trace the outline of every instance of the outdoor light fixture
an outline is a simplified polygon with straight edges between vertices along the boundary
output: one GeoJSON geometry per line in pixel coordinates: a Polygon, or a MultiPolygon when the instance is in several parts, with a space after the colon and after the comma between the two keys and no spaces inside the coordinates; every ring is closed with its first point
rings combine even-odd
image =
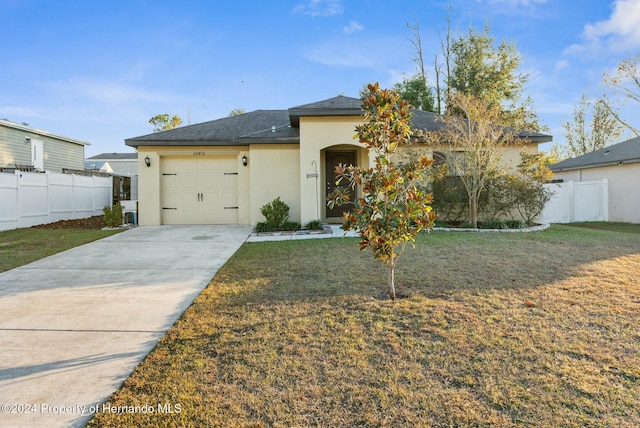
{"type": "Polygon", "coordinates": [[[245,166],[246,167],[248,163],[248,160],[246,155],[243,155],[242,158],[242,162],[243,166],[245,166]]]}
{"type": "Polygon", "coordinates": [[[31,143],[31,139],[30,137],[26,137],[25,140],[26,143],[29,144],[31,143]]]}
{"type": "Polygon", "coordinates": [[[151,163],[149,156],[146,156],[144,159],[145,163],[147,167],[150,167],[151,163]]]}

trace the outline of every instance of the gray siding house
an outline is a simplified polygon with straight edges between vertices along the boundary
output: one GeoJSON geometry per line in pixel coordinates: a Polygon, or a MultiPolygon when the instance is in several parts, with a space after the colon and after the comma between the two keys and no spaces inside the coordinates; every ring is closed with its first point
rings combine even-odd
{"type": "Polygon", "coordinates": [[[84,170],[85,146],[91,145],[86,142],[58,135],[31,127],[26,124],[21,124],[4,119],[0,119],[0,168],[8,168],[25,167],[40,171],[62,172],[63,169],[84,170]]]}

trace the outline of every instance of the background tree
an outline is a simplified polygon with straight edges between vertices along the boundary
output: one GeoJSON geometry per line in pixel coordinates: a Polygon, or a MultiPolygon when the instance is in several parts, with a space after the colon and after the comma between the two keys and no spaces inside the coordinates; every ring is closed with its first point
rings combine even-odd
{"type": "Polygon", "coordinates": [[[236,108],[232,110],[231,110],[228,116],[230,117],[235,116],[241,115],[247,112],[245,110],[244,108],[236,108]]]}
{"type": "Polygon", "coordinates": [[[450,97],[448,112],[442,118],[444,125],[443,129],[426,133],[424,137],[428,144],[435,147],[445,147],[447,160],[452,170],[452,175],[457,176],[462,183],[467,196],[469,223],[474,227],[478,227],[478,217],[480,198],[486,187],[487,181],[500,174],[499,165],[502,148],[517,142],[517,135],[513,128],[506,128],[500,125],[503,123],[501,106],[497,104],[491,105],[488,101],[460,92],[454,92],[450,97]]]}
{"type": "Polygon", "coordinates": [[[532,107],[531,98],[521,99],[524,87],[529,76],[518,72],[522,59],[514,44],[504,40],[498,45],[494,46],[494,38],[490,35],[490,26],[486,25],[480,34],[470,27],[467,33],[454,39],[449,47],[451,58],[450,73],[447,80],[448,92],[460,92],[484,101],[490,107],[500,107],[502,124],[522,130],[539,131],[544,128],[540,123],[538,118],[532,107]]]}
{"type": "Polygon", "coordinates": [[[415,52],[412,60],[416,63],[418,72],[411,77],[405,79],[395,87],[404,98],[410,100],[416,107],[441,114],[449,109],[448,101],[452,93],[460,92],[485,101],[490,106],[500,106],[502,111],[501,118],[503,125],[510,126],[520,130],[539,131],[548,130],[541,123],[535,111],[530,97],[523,98],[524,87],[528,80],[528,75],[518,72],[522,59],[514,44],[504,40],[496,45],[489,25],[485,24],[482,32],[478,32],[471,28],[464,34],[455,37],[451,31],[451,7],[447,19],[446,33],[439,33],[441,53],[434,58],[435,88],[429,86],[425,69],[419,23],[408,27],[413,30],[413,37],[409,39],[415,52]],[[419,99],[416,94],[430,94],[419,99]],[[429,100],[429,104],[424,104],[422,99],[429,100]]]}
{"type": "Polygon", "coordinates": [[[623,126],[611,113],[611,109],[603,99],[599,99],[594,102],[590,101],[584,93],[579,103],[575,106],[572,120],[563,123],[564,135],[567,142],[566,152],[570,157],[579,156],[602,148],[608,145],[615,143],[623,134],[623,126]]]}
{"type": "Polygon", "coordinates": [[[402,99],[408,102],[417,109],[425,111],[435,111],[434,98],[432,90],[427,84],[425,80],[418,74],[403,79],[403,81],[394,85],[393,89],[401,94],[402,99]]]}
{"type": "Polygon", "coordinates": [[[388,289],[391,300],[396,298],[395,281],[395,267],[408,242],[414,242],[416,235],[422,230],[431,228],[435,219],[431,206],[432,196],[423,191],[419,183],[426,178],[427,169],[433,161],[422,156],[418,159],[401,164],[393,163],[393,155],[398,146],[410,144],[413,133],[410,126],[410,103],[400,99],[400,94],[393,90],[381,89],[377,83],[368,85],[362,106],[366,122],[356,128],[359,141],[375,155],[373,167],[366,170],[354,165],[341,165],[336,168],[338,179],[336,190],[330,195],[329,206],[354,202],[353,210],[345,214],[344,229],[360,232],[360,250],[370,248],[375,258],[385,263],[388,269],[388,289]],[[362,197],[351,196],[357,186],[362,188],[362,197]]]}
{"type": "Polygon", "coordinates": [[[153,132],[159,132],[167,130],[176,128],[182,124],[182,119],[177,116],[172,116],[172,117],[168,114],[160,114],[153,117],[148,122],[154,126],[153,132]]]}
{"type": "MultiPolygon", "coordinates": [[[[604,73],[604,84],[608,84],[613,91],[613,97],[622,97],[622,104],[628,100],[634,103],[640,103],[640,67],[638,63],[640,60],[640,53],[632,59],[631,57],[620,62],[615,73],[613,74],[604,73]]],[[[614,101],[609,97],[605,96],[603,99],[605,108],[608,108],[609,112],[618,122],[631,131],[637,136],[640,136],[640,129],[633,125],[631,121],[623,119],[619,112],[619,108],[614,105],[614,101]]]]}
{"type": "Polygon", "coordinates": [[[417,73],[412,76],[404,78],[403,81],[394,85],[393,89],[400,93],[402,99],[409,102],[414,108],[426,111],[435,111],[433,91],[428,82],[423,55],[422,42],[419,23],[412,25],[406,24],[413,32],[413,37],[409,39],[415,50],[415,55],[413,59],[417,69],[417,73]]]}

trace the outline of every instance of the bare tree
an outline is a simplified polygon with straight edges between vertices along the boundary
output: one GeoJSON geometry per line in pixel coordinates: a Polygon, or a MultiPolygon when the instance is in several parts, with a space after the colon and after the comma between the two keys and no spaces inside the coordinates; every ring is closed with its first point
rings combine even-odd
{"type": "Polygon", "coordinates": [[[623,126],[615,116],[611,114],[611,109],[605,100],[599,99],[594,102],[590,101],[584,93],[579,103],[575,106],[572,121],[563,122],[564,134],[568,144],[567,151],[570,156],[577,156],[597,150],[614,143],[623,133],[623,126]]]}
{"type": "Polygon", "coordinates": [[[491,105],[485,100],[460,92],[456,92],[451,95],[448,105],[451,107],[443,117],[444,127],[439,130],[426,133],[424,137],[427,144],[435,148],[446,150],[447,162],[450,166],[452,175],[458,176],[463,185],[467,195],[469,210],[469,223],[477,228],[478,222],[479,201],[489,179],[499,174],[499,165],[503,148],[517,143],[518,137],[515,130],[501,126],[502,122],[502,112],[499,105],[491,105]]]}
{"type": "MultiPolygon", "coordinates": [[[[634,57],[623,60],[618,66],[616,72],[613,74],[604,73],[604,81],[613,91],[613,95],[622,98],[622,105],[626,101],[631,101],[636,103],[640,103],[640,67],[638,63],[640,60],[640,53],[634,57]]],[[[633,132],[636,136],[640,136],[640,129],[632,125],[630,121],[623,119],[620,114],[618,106],[615,106],[613,100],[606,95],[603,99],[604,105],[609,111],[610,115],[614,117],[619,123],[633,132]]]]}

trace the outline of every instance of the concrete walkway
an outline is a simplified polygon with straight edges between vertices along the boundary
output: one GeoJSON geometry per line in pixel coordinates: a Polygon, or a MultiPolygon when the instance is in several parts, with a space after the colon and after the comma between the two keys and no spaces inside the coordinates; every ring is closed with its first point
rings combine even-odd
{"type": "MultiPolygon", "coordinates": [[[[101,404],[120,386],[207,284],[217,271],[242,244],[251,231],[249,227],[227,226],[163,226],[159,227],[140,227],[82,246],[0,274],[0,427],[55,427],[84,426],[96,411],[103,411],[101,404]]],[[[154,406],[176,403],[145,403],[154,406]]]]}

